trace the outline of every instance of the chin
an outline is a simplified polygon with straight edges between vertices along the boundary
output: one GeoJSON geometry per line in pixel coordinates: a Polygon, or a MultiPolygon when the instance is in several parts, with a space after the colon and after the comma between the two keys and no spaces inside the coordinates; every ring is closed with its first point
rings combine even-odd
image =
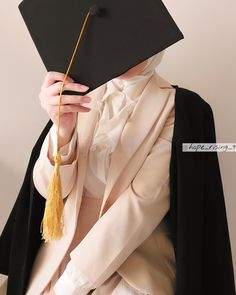
{"type": "Polygon", "coordinates": [[[134,76],[130,71],[129,69],[128,71],[127,71],[121,75],[117,77],[118,79],[127,80],[133,77],[134,76]]]}
{"type": "Polygon", "coordinates": [[[120,76],[116,78],[119,78],[117,79],[127,80],[133,77],[129,75],[128,75],[125,73],[120,76]]]}

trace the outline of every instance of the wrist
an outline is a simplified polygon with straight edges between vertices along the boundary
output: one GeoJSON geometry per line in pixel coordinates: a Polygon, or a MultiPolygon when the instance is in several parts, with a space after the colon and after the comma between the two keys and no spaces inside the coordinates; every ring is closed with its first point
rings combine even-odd
{"type": "MultiPolygon", "coordinates": [[[[63,165],[68,164],[69,164],[76,159],[77,153],[77,147],[76,149],[78,139],[77,136],[76,128],[71,132],[69,134],[67,129],[66,134],[67,135],[60,135],[59,138],[59,150],[63,164],[63,165]]],[[[56,153],[57,130],[57,129],[56,125],[53,125],[50,131],[49,136],[48,157],[52,165],[54,165],[54,160],[56,153]]]]}
{"type": "Polygon", "coordinates": [[[73,129],[68,131],[69,130],[66,130],[60,129],[59,134],[59,138],[58,147],[59,149],[63,146],[69,143],[70,142],[75,129],[75,126],[73,129]]]}

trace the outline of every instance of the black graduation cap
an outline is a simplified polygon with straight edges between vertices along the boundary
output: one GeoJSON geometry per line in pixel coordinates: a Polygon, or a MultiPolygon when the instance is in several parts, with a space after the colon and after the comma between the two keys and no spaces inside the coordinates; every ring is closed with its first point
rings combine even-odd
{"type": "Polygon", "coordinates": [[[160,0],[102,0],[98,1],[90,0],[23,0],[18,6],[33,40],[42,59],[48,71],[55,71],[65,73],[58,101],[58,111],[57,140],[54,172],[48,186],[48,194],[43,219],[41,225],[43,239],[47,242],[61,237],[63,233],[63,209],[64,205],[61,192],[60,168],[61,158],[59,150],[60,108],[63,94],[74,94],[74,91],[63,91],[66,78],[68,74],[77,82],[91,87],[87,91],[91,91],[110,80],[121,75],[128,70],[183,38],[183,35],[177,26],[164,5],[160,0]]]}
{"type": "Polygon", "coordinates": [[[179,29],[162,1],[158,0],[102,0],[98,1],[90,0],[23,0],[18,7],[47,70],[50,71],[66,72],[78,37],[81,31],[86,15],[90,10],[90,14],[71,67],[69,75],[78,83],[84,84],[90,87],[89,91],[120,75],[141,62],[159,52],[183,38],[183,34],[179,29]]]}

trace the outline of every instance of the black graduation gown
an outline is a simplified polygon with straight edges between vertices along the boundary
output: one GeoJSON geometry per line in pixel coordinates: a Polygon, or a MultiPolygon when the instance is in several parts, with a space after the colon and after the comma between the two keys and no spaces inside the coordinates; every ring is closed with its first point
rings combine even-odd
{"type": "MultiPolygon", "coordinates": [[[[170,209],[165,217],[170,230],[175,252],[177,272],[175,295],[235,295],[235,288],[231,250],[222,183],[217,152],[182,152],[182,143],[205,142],[216,142],[214,119],[211,107],[206,101],[197,94],[189,90],[174,85],[176,89],[175,104],[175,119],[170,166],[170,209]]],[[[37,191],[33,183],[32,172],[34,165],[39,155],[42,143],[53,122],[49,121],[37,141],[32,151],[23,184],[0,238],[0,273],[8,275],[8,295],[24,295],[37,251],[41,243],[40,225],[43,215],[45,200],[37,191]]]]}

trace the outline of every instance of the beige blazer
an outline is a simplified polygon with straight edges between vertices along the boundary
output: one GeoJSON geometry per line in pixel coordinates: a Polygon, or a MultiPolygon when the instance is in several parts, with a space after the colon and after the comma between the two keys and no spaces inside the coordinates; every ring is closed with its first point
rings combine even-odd
{"type": "Polygon", "coordinates": [[[0,295],[6,295],[7,294],[7,290],[8,278],[6,278],[3,282],[0,287],[0,295]]]}
{"type": "MultiPolygon", "coordinates": [[[[175,270],[175,260],[173,247],[168,236],[167,228],[162,220],[169,208],[169,167],[171,151],[171,144],[174,119],[174,107],[175,89],[167,82],[157,75],[154,75],[139,100],[121,135],[120,140],[112,156],[110,167],[99,219],[80,243],[70,254],[71,258],[76,261],[80,270],[90,281],[94,289],[103,283],[115,270],[132,286],[144,293],[164,295],[174,294],[175,270]]],[[[93,99],[88,105],[93,109],[88,113],[79,113],[77,126],[78,134],[77,157],[72,164],[61,166],[61,174],[63,190],[63,197],[65,202],[64,217],[66,227],[64,236],[58,241],[54,241],[47,245],[43,244],[39,250],[31,274],[36,277],[28,287],[27,295],[37,295],[43,290],[50,280],[69,247],[74,235],[78,214],[80,207],[87,164],[87,154],[92,137],[98,114],[95,101],[103,96],[105,89],[105,84],[89,93],[93,99]]],[[[54,169],[47,156],[49,136],[47,135],[41,150],[41,154],[36,163],[33,174],[35,185],[42,196],[46,198],[48,180],[54,169]]]]}

